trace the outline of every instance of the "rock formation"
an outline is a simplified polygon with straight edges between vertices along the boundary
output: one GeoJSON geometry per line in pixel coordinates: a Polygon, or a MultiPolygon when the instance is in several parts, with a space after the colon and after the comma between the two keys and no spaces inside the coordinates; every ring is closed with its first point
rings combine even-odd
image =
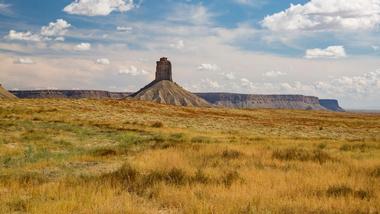
{"type": "Polygon", "coordinates": [[[18,97],[18,98],[29,99],[57,98],[60,99],[62,98],[67,99],[121,99],[131,94],[132,93],[122,92],[112,92],[96,90],[24,90],[22,91],[19,90],[15,91],[9,91],[12,93],[18,97]]]}
{"type": "Polygon", "coordinates": [[[17,97],[11,93],[9,92],[4,88],[3,88],[1,84],[0,85],[0,99],[16,99],[17,97]]]}
{"type": "Polygon", "coordinates": [[[345,112],[345,110],[339,106],[338,100],[332,99],[323,99],[319,100],[320,105],[321,105],[327,109],[332,111],[341,112],[345,112]]]}
{"type": "Polygon", "coordinates": [[[156,72],[156,76],[155,81],[159,81],[164,80],[173,81],[172,78],[172,67],[171,62],[167,60],[168,59],[164,57],[159,60],[161,61],[157,61],[156,72]]]}
{"type": "MultiPolygon", "coordinates": [[[[208,102],[217,106],[233,108],[270,108],[277,109],[275,108],[290,109],[308,109],[321,110],[321,109],[340,112],[345,110],[340,107],[337,100],[320,100],[316,97],[312,97],[299,95],[265,95],[243,94],[217,93],[195,93],[197,96],[202,98],[208,102]]],[[[128,92],[114,92],[90,90],[31,90],[23,91],[20,90],[16,91],[9,91],[19,98],[33,99],[38,98],[54,98],[77,99],[122,99],[133,94],[128,92]]]]}
{"type": "Polygon", "coordinates": [[[168,58],[161,58],[157,63],[156,72],[156,76],[155,80],[137,92],[129,96],[133,99],[140,100],[152,101],[157,102],[162,104],[166,104],[184,106],[205,107],[210,106],[208,102],[201,98],[187,91],[177,84],[173,82],[172,77],[172,67],[171,62],[166,59],[168,58]]]}
{"type": "Polygon", "coordinates": [[[211,103],[217,106],[227,107],[234,108],[261,108],[284,109],[289,109],[312,110],[327,110],[322,106],[321,106],[317,97],[298,95],[260,95],[244,94],[222,93],[199,93],[195,94],[201,97],[211,103]]]}

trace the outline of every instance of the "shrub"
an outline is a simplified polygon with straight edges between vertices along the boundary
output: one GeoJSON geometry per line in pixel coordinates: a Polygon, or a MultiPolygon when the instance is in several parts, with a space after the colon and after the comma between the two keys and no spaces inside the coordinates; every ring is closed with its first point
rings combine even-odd
{"type": "Polygon", "coordinates": [[[160,128],[164,127],[164,124],[163,123],[158,121],[159,122],[154,122],[151,126],[151,127],[156,128],[160,128]]]}
{"type": "Polygon", "coordinates": [[[340,185],[338,186],[330,186],[327,190],[326,192],[327,196],[332,197],[337,197],[346,196],[352,194],[353,192],[352,188],[349,187],[345,185],[340,185]]]}
{"type": "Polygon", "coordinates": [[[242,153],[238,151],[234,150],[225,150],[224,152],[223,150],[222,156],[223,158],[228,159],[236,159],[240,157],[241,155],[242,157],[242,153]]]}
{"type": "Polygon", "coordinates": [[[272,157],[276,159],[288,161],[294,160],[297,161],[312,161],[321,163],[321,164],[331,160],[333,160],[333,158],[328,154],[320,150],[309,151],[304,149],[292,148],[288,148],[284,150],[278,150],[274,151],[272,157]]]}
{"type": "Polygon", "coordinates": [[[225,176],[222,177],[222,182],[226,187],[230,187],[234,182],[240,179],[240,176],[238,172],[236,171],[231,171],[227,173],[226,172],[225,176]]]}
{"type": "Polygon", "coordinates": [[[209,137],[203,136],[195,136],[197,137],[193,137],[191,140],[192,143],[211,143],[211,139],[209,137]]]}
{"type": "Polygon", "coordinates": [[[185,136],[183,133],[174,133],[176,134],[172,134],[170,135],[168,140],[172,142],[184,142],[186,141],[185,136]]]}
{"type": "Polygon", "coordinates": [[[96,149],[92,151],[91,152],[92,155],[97,156],[113,156],[117,154],[117,153],[114,149],[110,148],[99,148],[97,149],[96,149]]]}
{"type": "Polygon", "coordinates": [[[370,173],[371,176],[376,177],[380,177],[380,166],[378,166],[374,168],[370,173]]]}

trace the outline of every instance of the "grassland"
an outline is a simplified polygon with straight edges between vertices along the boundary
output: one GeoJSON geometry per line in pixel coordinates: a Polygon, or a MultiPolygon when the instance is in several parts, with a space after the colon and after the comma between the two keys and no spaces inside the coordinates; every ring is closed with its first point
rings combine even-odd
{"type": "Polygon", "coordinates": [[[340,113],[313,111],[267,110],[243,110],[200,108],[185,108],[134,101],[88,100],[26,100],[0,101],[0,213],[380,213],[380,114],[340,113]]]}

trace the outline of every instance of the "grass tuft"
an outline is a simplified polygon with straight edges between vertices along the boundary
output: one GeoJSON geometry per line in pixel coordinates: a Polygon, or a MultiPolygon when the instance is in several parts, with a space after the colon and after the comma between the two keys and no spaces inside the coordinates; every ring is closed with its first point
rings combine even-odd
{"type": "Polygon", "coordinates": [[[323,151],[319,150],[308,151],[308,150],[296,148],[286,148],[288,149],[279,150],[275,150],[273,153],[272,157],[279,160],[292,161],[310,161],[317,162],[321,164],[325,163],[325,162],[334,160],[329,154],[323,151]]]}

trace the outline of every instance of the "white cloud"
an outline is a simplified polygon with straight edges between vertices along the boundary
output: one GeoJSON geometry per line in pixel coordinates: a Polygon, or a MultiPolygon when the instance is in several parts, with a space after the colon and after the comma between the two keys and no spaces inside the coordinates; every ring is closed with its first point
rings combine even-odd
{"type": "Polygon", "coordinates": [[[91,44],[89,43],[81,43],[77,45],[74,47],[74,50],[81,51],[87,51],[91,49],[91,44]]]}
{"type": "Polygon", "coordinates": [[[219,83],[216,81],[211,80],[207,78],[206,79],[202,79],[201,82],[204,87],[208,88],[217,89],[221,87],[219,83]]]}
{"type": "Polygon", "coordinates": [[[212,13],[205,7],[201,4],[194,5],[190,4],[178,4],[174,9],[174,10],[168,18],[169,21],[182,22],[184,22],[198,25],[205,24],[209,23],[212,13]]]}
{"type": "Polygon", "coordinates": [[[98,64],[105,65],[109,65],[111,63],[109,59],[105,58],[99,58],[101,59],[97,59],[96,62],[98,64]]]}
{"type": "Polygon", "coordinates": [[[88,16],[106,16],[113,12],[114,11],[122,12],[126,12],[131,10],[136,7],[133,1],[134,0],[75,0],[75,1],[68,5],[63,9],[63,11],[69,14],[81,15],[88,16]]]}
{"type": "Polygon", "coordinates": [[[377,28],[380,23],[380,0],[312,0],[303,5],[300,4],[294,5],[293,4],[287,9],[278,13],[268,16],[262,21],[262,26],[274,31],[290,31],[294,30],[309,31],[320,31],[357,30],[372,30],[377,28]]]}
{"type": "Polygon", "coordinates": [[[0,14],[8,14],[10,13],[10,9],[11,5],[9,4],[0,3],[0,14]]]}
{"type": "Polygon", "coordinates": [[[218,71],[220,68],[215,64],[208,64],[207,63],[199,65],[197,69],[201,71],[218,71]]]}
{"type": "Polygon", "coordinates": [[[264,77],[273,78],[281,76],[287,75],[286,73],[279,71],[278,71],[272,70],[274,71],[270,71],[263,74],[264,77]]]}
{"type": "Polygon", "coordinates": [[[346,52],[343,46],[330,46],[325,49],[317,49],[319,48],[314,49],[310,49],[306,50],[305,58],[309,59],[324,58],[332,58],[334,59],[347,57],[346,52]]]}
{"type": "Polygon", "coordinates": [[[57,19],[56,22],[50,22],[48,26],[43,26],[41,29],[41,35],[43,36],[50,37],[61,36],[65,35],[69,27],[71,27],[71,24],[70,24],[66,21],[62,19],[57,19]]]}
{"type": "Polygon", "coordinates": [[[374,51],[376,51],[380,49],[380,47],[376,45],[372,45],[374,46],[371,46],[374,51]]]}
{"type": "Polygon", "coordinates": [[[185,45],[183,40],[180,40],[175,43],[170,44],[170,47],[177,49],[182,49],[186,46],[185,45]]]}
{"type": "Polygon", "coordinates": [[[223,73],[220,75],[224,76],[227,80],[234,80],[236,78],[234,73],[223,73]]]}
{"type": "Polygon", "coordinates": [[[131,27],[117,26],[116,30],[120,32],[129,32],[133,30],[133,28],[131,27]]]}
{"type": "Polygon", "coordinates": [[[346,76],[341,77],[328,81],[323,82],[323,81],[315,83],[316,89],[331,95],[338,96],[336,95],[343,96],[352,96],[352,97],[377,95],[380,90],[380,70],[377,71],[365,73],[362,75],[354,76],[350,77],[346,76]]]}
{"type": "Polygon", "coordinates": [[[148,72],[143,69],[140,70],[136,67],[132,65],[132,66],[128,67],[130,68],[125,69],[121,69],[119,70],[119,74],[124,74],[134,76],[146,75],[150,73],[148,72]]]}
{"type": "Polygon", "coordinates": [[[249,6],[254,7],[260,7],[264,5],[269,1],[265,0],[234,0],[236,3],[249,6]]]}
{"type": "Polygon", "coordinates": [[[34,64],[34,61],[32,59],[28,58],[19,58],[13,62],[16,64],[34,64]]]}
{"type": "Polygon", "coordinates": [[[251,90],[255,88],[254,83],[249,80],[246,78],[241,78],[240,81],[241,86],[243,87],[251,90]]]}
{"type": "Polygon", "coordinates": [[[18,32],[14,30],[10,30],[7,36],[4,37],[7,39],[12,40],[27,41],[31,41],[35,42],[42,41],[51,40],[51,37],[57,37],[53,40],[58,41],[64,41],[64,37],[63,37],[67,32],[68,28],[72,25],[62,19],[57,19],[56,22],[50,22],[48,26],[43,26],[40,31],[40,33],[33,33],[29,31],[23,32],[18,32]]]}
{"type": "Polygon", "coordinates": [[[30,31],[24,32],[18,32],[14,30],[10,30],[7,36],[5,36],[5,38],[11,40],[27,41],[31,41],[35,42],[43,40],[42,39],[39,35],[31,33],[30,31]]]}

